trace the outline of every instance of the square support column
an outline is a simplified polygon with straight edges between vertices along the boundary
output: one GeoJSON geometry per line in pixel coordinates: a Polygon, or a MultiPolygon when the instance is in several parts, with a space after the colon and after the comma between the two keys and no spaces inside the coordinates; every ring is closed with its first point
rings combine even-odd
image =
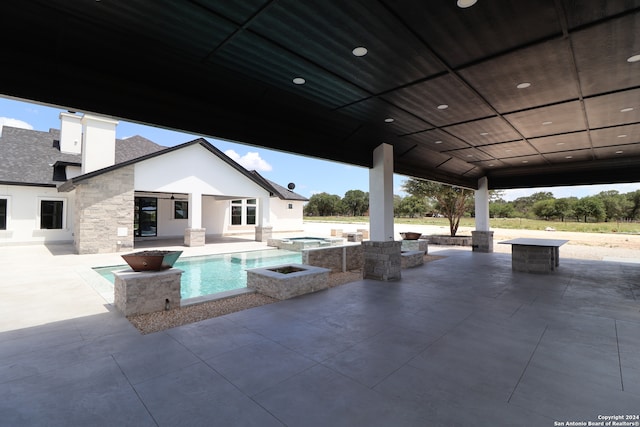
{"type": "Polygon", "coordinates": [[[401,277],[401,241],[387,241],[383,242],[373,241],[367,241],[362,243],[364,250],[364,270],[363,277],[366,279],[373,279],[383,281],[388,281],[399,280],[401,277]]]}
{"type": "Polygon", "coordinates": [[[493,231],[490,231],[489,212],[489,204],[488,181],[487,177],[481,177],[478,181],[478,188],[475,192],[475,218],[476,230],[472,232],[472,250],[475,252],[485,252],[489,253],[493,252],[493,231]]]}
{"type": "Polygon", "coordinates": [[[381,144],[373,150],[373,168],[369,170],[370,224],[370,241],[394,241],[393,191],[393,146],[386,144],[381,144]]]}
{"type": "Polygon", "coordinates": [[[184,245],[189,247],[200,246],[205,246],[206,228],[186,228],[184,234],[184,245]]]}
{"type": "Polygon", "coordinates": [[[273,227],[269,226],[256,226],[255,229],[255,241],[260,242],[266,242],[270,239],[272,238],[272,231],[273,227]]]}
{"type": "Polygon", "coordinates": [[[478,252],[493,253],[493,231],[481,231],[475,230],[471,232],[472,234],[472,249],[474,252],[478,252]]]}

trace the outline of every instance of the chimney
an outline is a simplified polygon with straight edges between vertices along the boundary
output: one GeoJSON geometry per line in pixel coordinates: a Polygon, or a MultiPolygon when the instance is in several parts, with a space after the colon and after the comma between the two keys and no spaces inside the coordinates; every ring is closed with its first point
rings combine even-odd
{"type": "Polygon", "coordinates": [[[86,114],[81,119],[83,129],[82,148],[82,174],[87,173],[110,166],[115,165],[115,145],[116,133],[115,131],[118,121],[104,117],[86,114]]]}
{"type": "Polygon", "coordinates": [[[60,150],[62,153],[73,154],[81,154],[82,134],[82,126],[81,121],[82,117],[70,112],[62,112],[59,116],[61,121],[60,134],[60,150]]]}

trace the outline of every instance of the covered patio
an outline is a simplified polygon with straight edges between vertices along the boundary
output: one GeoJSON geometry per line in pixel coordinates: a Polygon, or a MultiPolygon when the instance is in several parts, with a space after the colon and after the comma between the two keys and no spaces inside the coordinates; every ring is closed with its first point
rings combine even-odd
{"type": "Polygon", "coordinates": [[[113,255],[54,254],[42,247],[0,248],[4,273],[0,343],[0,412],[4,424],[25,426],[112,425],[214,425],[297,426],[552,425],[556,421],[599,421],[599,416],[637,414],[640,397],[640,310],[640,267],[636,264],[564,258],[559,272],[549,275],[513,273],[507,253],[484,253],[448,248],[430,251],[446,257],[404,272],[399,282],[358,281],[321,292],[148,335],[141,334],[83,281],[83,270],[113,255]],[[29,266],[27,254],[38,256],[49,273],[46,281],[29,266]]]}

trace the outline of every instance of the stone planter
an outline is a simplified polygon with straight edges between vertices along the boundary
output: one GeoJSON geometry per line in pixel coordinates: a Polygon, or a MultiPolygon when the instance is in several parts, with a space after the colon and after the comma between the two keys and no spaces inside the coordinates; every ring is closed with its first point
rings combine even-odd
{"type": "Polygon", "coordinates": [[[328,288],[329,269],[300,264],[284,265],[252,269],[247,270],[247,288],[255,290],[260,293],[277,299],[282,300],[328,288]]]}
{"type": "Polygon", "coordinates": [[[182,253],[182,251],[170,251],[148,250],[133,253],[121,256],[135,272],[150,271],[158,271],[171,268],[178,258],[182,253]]]}

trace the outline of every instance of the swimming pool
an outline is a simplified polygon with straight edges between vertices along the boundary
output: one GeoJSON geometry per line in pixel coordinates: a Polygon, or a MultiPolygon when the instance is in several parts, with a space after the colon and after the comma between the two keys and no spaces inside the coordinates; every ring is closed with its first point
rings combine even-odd
{"type": "MultiPolygon", "coordinates": [[[[283,250],[260,250],[247,252],[192,257],[180,258],[173,266],[184,271],[181,278],[181,298],[186,299],[246,287],[247,279],[246,269],[292,263],[302,263],[302,253],[283,250]]],[[[101,276],[114,283],[113,271],[129,269],[129,265],[124,265],[94,268],[101,276]]]]}

